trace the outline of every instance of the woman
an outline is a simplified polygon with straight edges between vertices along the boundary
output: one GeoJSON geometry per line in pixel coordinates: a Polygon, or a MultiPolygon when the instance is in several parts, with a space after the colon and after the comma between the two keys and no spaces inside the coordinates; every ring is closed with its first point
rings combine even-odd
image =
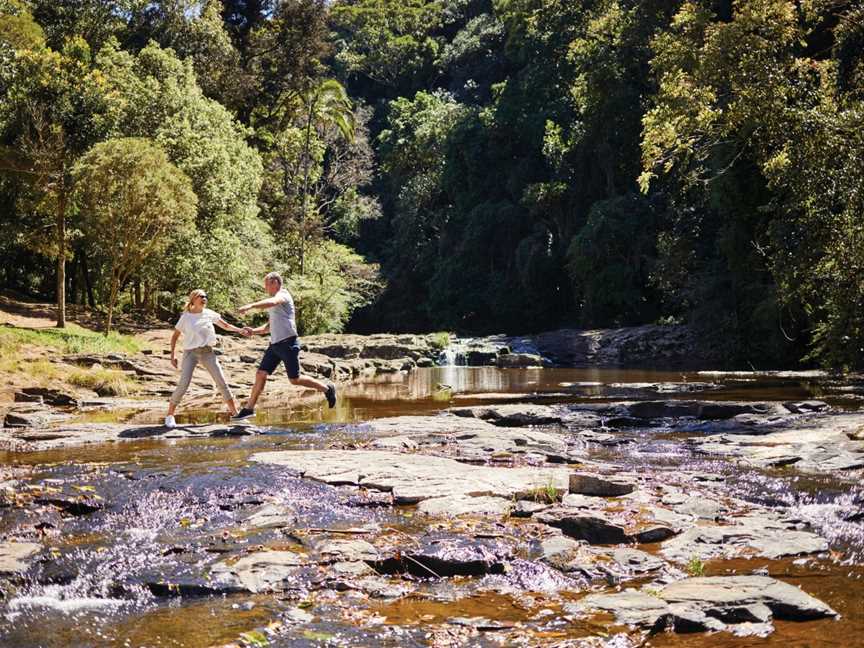
{"type": "Polygon", "coordinates": [[[184,311],[176,325],[171,341],[171,363],[176,370],[178,364],[175,354],[176,343],[179,337],[183,335],[183,355],[181,377],[170,399],[164,426],[171,428],[176,426],[174,415],[177,406],[188,388],[196,365],[200,363],[206,368],[215,382],[231,415],[237,414],[237,407],[232,392],[228,386],[214,350],[217,340],[214,328],[214,323],[223,329],[245,335],[245,331],[224,321],[219,314],[207,308],[207,295],[203,290],[197,289],[190,292],[184,311]]]}

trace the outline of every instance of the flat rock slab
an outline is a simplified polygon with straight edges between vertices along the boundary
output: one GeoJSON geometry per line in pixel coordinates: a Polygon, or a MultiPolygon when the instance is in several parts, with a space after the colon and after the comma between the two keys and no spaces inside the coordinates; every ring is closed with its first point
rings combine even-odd
{"type": "Polygon", "coordinates": [[[821,414],[802,416],[779,427],[773,427],[753,433],[746,429],[690,438],[688,442],[699,452],[706,454],[734,457],[760,467],[775,467],[793,465],[796,470],[813,473],[826,473],[864,468],[864,440],[850,438],[850,432],[859,429],[864,423],[864,413],[848,413],[844,414],[821,414]]]}
{"type": "Polygon", "coordinates": [[[724,526],[696,526],[685,531],[680,535],[663,543],[661,554],[668,559],[683,564],[695,557],[705,560],[716,558],[729,558],[743,556],[756,556],[772,559],[788,556],[802,555],[822,552],[828,549],[827,541],[814,533],[791,528],[791,524],[761,516],[748,516],[735,519],[735,524],[724,526]]]}
{"type": "Polygon", "coordinates": [[[612,613],[618,623],[658,630],[666,626],[682,632],[725,630],[746,635],[754,634],[765,635],[773,629],[770,623],[773,618],[799,621],[838,616],[832,608],[796,587],[766,576],[722,576],[690,578],[672,583],[659,590],[627,590],[618,593],[590,595],[568,608],[575,613],[588,613],[600,611],[612,613]]]}
{"type": "Polygon", "coordinates": [[[26,571],[31,564],[33,559],[40,553],[43,547],[40,543],[24,542],[2,542],[0,545],[0,576],[6,576],[20,574],[26,571]]]}
{"type": "Polygon", "coordinates": [[[432,446],[439,447],[443,444],[449,445],[455,454],[468,460],[484,460],[495,453],[506,453],[517,454],[534,453],[558,460],[568,457],[568,446],[563,436],[532,429],[513,429],[497,426],[480,419],[450,415],[434,416],[407,416],[373,420],[363,426],[379,438],[372,443],[373,447],[384,449],[414,449],[432,446]]]}
{"type": "Polygon", "coordinates": [[[264,505],[253,511],[246,517],[242,519],[242,523],[245,528],[258,529],[275,529],[289,527],[296,523],[297,518],[293,511],[283,505],[270,503],[264,505]]]}
{"type": "Polygon", "coordinates": [[[375,561],[366,561],[378,572],[384,574],[402,574],[407,573],[422,578],[440,578],[454,576],[480,576],[488,574],[501,574],[505,572],[506,566],[514,557],[514,551],[509,542],[492,538],[473,538],[457,536],[433,535],[423,537],[419,542],[419,547],[405,546],[393,549],[388,557],[375,561]]]}
{"type": "Polygon", "coordinates": [[[684,603],[698,605],[711,615],[721,617],[730,612],[734,615],[734,608],[757,604],[761,604],[767,606],[775,618],[793,620],[797,621],[837,616],[837,612],[821,601],[809,595],[797,587],[766,576],[719,576],[690,578],[670,584],[660,590],[659,596],[670,603],[684,603]]]}
{"type": "Polygon", "coordinates": [[[44,450],[115,441],[143,439],[174,439],[181,438],[233,436],[246,436],[260,433],[259,429],[251,425],[239,423],[233,424],[189,425],[167,428],[163,426],[149,426],[114,424],[80,424],[57,427],[23,428],[5,428],[0,431],[0,440],[4,439],[19,442],[22,450],[44,450]]]}
{"type": "Polygon", "coordinates": [[[311,553],[319,563],[353,563],[363,561],[376,561],[382,559],[379,550],[372,544],[362,539],[340,538],[317,538],[308,542],[311,553]]]}
{"type": "MultiPolygon", "coordinates": [[[[565,423],[568,418],[568,409],[558,406],[519,403],[515,404],[489,405],[469,407],[451,408],[449,411],[456,416],[481,419],[500,426],[509,427],[523,427],[535,425],[559,425],[565,423]]],[[[600,425],[599,417],[591,419],[596,426],[600,425]]],[[[589,426],[586,418],[586,427],[589,426]]]]}
{"type": "MultiPolygon", "coordinates": [[[[476,497],[460,495],[425,499],[418,504],[418,511],[431,516],[450,517],[485,515],[500,517],[508,516],[515,509],[513,500],[499,497],[483,496],[476,497]]],[[[520,501],[519,504],[527,504],[529,503],[520,501]]]]}
{"type": "Polygon", "coordinates": [[[302,554],[286,551],[259,551],[242,557],[238,560],[227,560],[216,563],[210,570],[212,586],[223,591],[247,591],[252,593],[282,591],[297,583],[301,568],[309,562],[302,554]]]}
{"type": "Polygon", "coordinates": [[[559,506],[542,511],[534,516],[537,521],[560,530],[571,538],[584,541],[593,545],[605,545],[629,543],[651,543],[665,540],[675,535],[675,529],[647,520],[635,527],[626,526],[617,522],[607,513],[601,510],[583,510],[559,506]]]}
{"type": "Polygon", "coordinates": [[[396,504],[410,504],[433,498],[452,496],[490,496],[504,498],[524,496],[548,486],[565,491],[569,481],[568,470],[561,468],[509,468],[468,465],[448,458],[380,451],[356,451],[326,450],[322,451],[283,451],[260,453],[252,456],[252,460],[288,467],[299,472],[305,477],[331,484],[350,484],[373,489],[392,492],[396,504]]]}

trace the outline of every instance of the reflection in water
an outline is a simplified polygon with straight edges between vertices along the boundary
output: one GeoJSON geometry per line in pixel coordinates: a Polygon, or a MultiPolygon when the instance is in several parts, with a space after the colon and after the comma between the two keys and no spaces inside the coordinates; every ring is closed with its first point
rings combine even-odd
{"type": "MultiPolygon", "coordinates": [[[[260,407],[254,423],[264,426],[302,428],[321,423],[356,422],[388,416],[429,414],[457,405],[468,405],[492,402],[522,402],[536,399],[545,402],[590,402],[652,398],[667,399],[734,400],[796,400],[819,397],[836,406],[857,408],[858,401],[850,401],[848,392],[826,391],[825,379],[817,377],[782,379],[767,377],[716,376],[710,379],[696,372],[595,368],[568,369],[558,368],[499,369],[492,367],[443,366],[382,375],[341,386],[337,406],[329,410],[319,396],[303,397],[275,406],[272,400],[260,407]]],[[[182,424],[224,422],[228,416],[218,410],[182,410],[176,419],[182,424]]],[[[162,418],[159,411],[136,417],[136,422],[158,424],[162,418]]]]}

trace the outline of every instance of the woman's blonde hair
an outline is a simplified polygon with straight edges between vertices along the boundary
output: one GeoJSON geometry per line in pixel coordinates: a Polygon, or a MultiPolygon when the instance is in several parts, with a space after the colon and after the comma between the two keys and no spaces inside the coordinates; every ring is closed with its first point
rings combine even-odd
{"type": "Polygon", "coordinates": [[[189,293],[187,302],[184,308],[184,310],[188,312],[191,308],[194,302],[195,298],[206,295],[205,291],[201,289],[194,289],[189,293]]]}

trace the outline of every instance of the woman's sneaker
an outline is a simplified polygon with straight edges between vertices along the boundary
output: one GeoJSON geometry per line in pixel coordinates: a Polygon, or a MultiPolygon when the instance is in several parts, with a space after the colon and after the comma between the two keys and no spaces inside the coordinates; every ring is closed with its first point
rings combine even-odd
{"type": "Polygon", "coordinates": [[[164,423],[164,427],[169,428],[174,428],[176,427],[176,423],[175,419],[173,415],[169,415],[165,417],[164,423]]]}
{"type": "Polygon", "coordinates": [[[329,408],[333,408],[336,403],[336,388],[333,382],[329,383],[325,392],[325,397],[327,401],[329,408]]]}
{"type": "Polygon", "coordinates": [[[255,410],[244,407],[230,418],[231,421],[240,421],[245,420],[251,418],[255,416],[255,410]]]}

